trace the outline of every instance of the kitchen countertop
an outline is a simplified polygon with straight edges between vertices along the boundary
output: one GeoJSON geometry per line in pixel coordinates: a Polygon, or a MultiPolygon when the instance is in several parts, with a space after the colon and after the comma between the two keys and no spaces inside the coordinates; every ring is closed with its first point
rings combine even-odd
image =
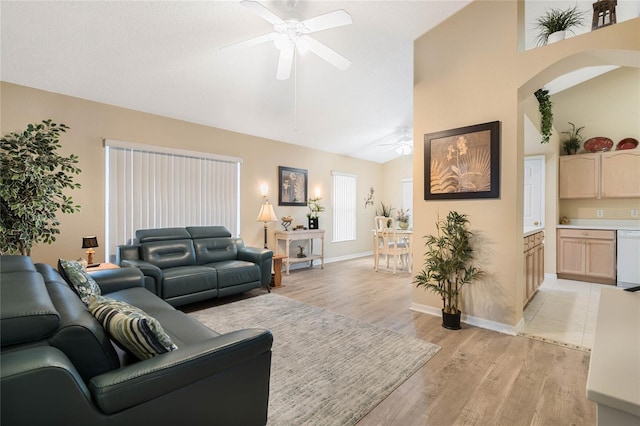
{"type": "Polygon", "coordinates": [[[598,423],[611,424],[635,424],[640,418],[640,402],[640,364],[638,360],[640,356],[640,334],[637,327],[640,322],[640,293],[632,293],[616,288],[602,288],[600,297],[594,344],[591,354],[586,390],[588,399],[598,403],[598,423]],[[604,414],[617,415],[606,420],[604,414]],[[620,421],[621,418],[634,421],[626,423],[620,421]]]}
{"type": "Polygon", "coordinates": [[[525,226],[524,229],[524,237],[526,237],[542,231],[544,231],[545,228],[543,226],[529,227],[525,226]]]}
{"type": "Polygon", "coordinates": [[[570,219],[570,223],[565,225],[561,224],[555,226],[559,229],[588,229],[611,230],[640,230],[640,220],[622,220],[600,219],[570,219]]]}

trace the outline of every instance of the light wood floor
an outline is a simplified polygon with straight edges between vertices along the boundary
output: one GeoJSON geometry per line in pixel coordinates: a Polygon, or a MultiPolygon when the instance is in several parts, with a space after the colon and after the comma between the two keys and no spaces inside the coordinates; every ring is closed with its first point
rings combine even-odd
{"type": "MultiPolygon", "coordinates": [[[[289,276],[283,275],[283,286],[272,290],[278,294],[437,344],[443,349],[359,422],[358,426],[381,425],[389,426],[438,425],[596,425],[596,405],[586,398],[586,383],[589,361],[588,353],[518,336],[511,336],[463,324],[463,330],[452,331],[442,328],[440,317],[410,311],[412,285],[410,273],[399,273],[395,275],[383,269],[376,273],[373,269],[373,258],[367,258],[326,264],[323,271],[319,266],[292,271],[289,276]]],[[[255,290],[239,297],[251,297],[263,294],[265,290],[255,290]]],[[[238,298],[228,298],[215,303],[227,303],[238,298]]]]}

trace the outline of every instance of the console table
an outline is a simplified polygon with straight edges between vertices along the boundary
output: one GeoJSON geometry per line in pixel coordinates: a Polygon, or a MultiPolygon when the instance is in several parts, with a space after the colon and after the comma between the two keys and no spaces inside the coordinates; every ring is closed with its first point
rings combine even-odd
{"type": "Polygon", "coordinates": [[[305,262],[309,262],[309,266],[313,266],[313,261],[316,259],[320,259],[322,269],[324,269],[324,244],[325,230],[321,229],[312,229],[308,230],[286,231],[276,231],[275,235],[276,241],[276,255],[280,253],[279,241],[285,241],[285,247],[283,263],[286,267],[286,275],[289,275],[289,269],[291,264],[305,262]],[[290,243],[293,241],[302,241],[307,239],[310,243],[310,249],[308,254],[304,257],[296,257],[296,255],[290,256],[290,243]],[[320,254],[314,254],[313,247],[313,243],[314,239],[319,239],[321,243],[321,250],[320,254]]]}

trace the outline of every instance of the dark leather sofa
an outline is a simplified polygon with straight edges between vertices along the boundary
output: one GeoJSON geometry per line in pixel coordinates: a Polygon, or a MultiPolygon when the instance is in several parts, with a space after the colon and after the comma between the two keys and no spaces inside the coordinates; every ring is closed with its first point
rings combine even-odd
{"type": "Polygon", "coordinates": [[[246,329],[221,335],[174,308],[144,288],[143,274],[135,267],[97,272],[91,275],[98,283],[104,296],[130,303],[156,318],[179,348],[139,362],[113,345],[106,332],[58,272],[49,265],[33,264],[30,258],[22,256],[0,256],[0,365],[0,422],[3,426],[24,425],[63,425],[67,426],[180,424],[199,425],[264,425],[267,419],[272,337],[268,330],[246,329]]]}
{"type": "Polygon", "coordinates": [[[242,239],[232,237],[230,232],[223,226],[199,226],[182,228],[165,228],[136,230],[136,244],[118,246],[116,252],[116,263],[122,266],[131,266],[139,268],[145,276],[145,287],[174,306],[178,306],[211,298],[227,296],[243,292],[263,286],[270,288],[273,251],[261,248],[246,247],[242,239]]]}

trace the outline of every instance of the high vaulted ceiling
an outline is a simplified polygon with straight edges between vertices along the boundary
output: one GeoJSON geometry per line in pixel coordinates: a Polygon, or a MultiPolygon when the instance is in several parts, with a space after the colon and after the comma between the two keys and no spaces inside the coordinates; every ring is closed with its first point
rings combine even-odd
{"type": "Polygon", "coordinates": [[[379,1],[261,1],[263,5],[282,18],[307,19],[342,8],[351,15],[354,24],[314,33],[314,37],[353,62],[348,70],[341,72],[311,53],[298,57],[291,78],[283,81],[275,80],[279,52],[271,42],[240,50],[219,50],[225,46],[273,31],[272,25],[235,1],[133,2],[124,1],[28,2],[1,1],[1,57],[0,78],[4,81],[109,104],[382,163],[399,156],[393,145],[407,134],[412,136],[413,41],[470,2],[465,0],[379,1]]]}

